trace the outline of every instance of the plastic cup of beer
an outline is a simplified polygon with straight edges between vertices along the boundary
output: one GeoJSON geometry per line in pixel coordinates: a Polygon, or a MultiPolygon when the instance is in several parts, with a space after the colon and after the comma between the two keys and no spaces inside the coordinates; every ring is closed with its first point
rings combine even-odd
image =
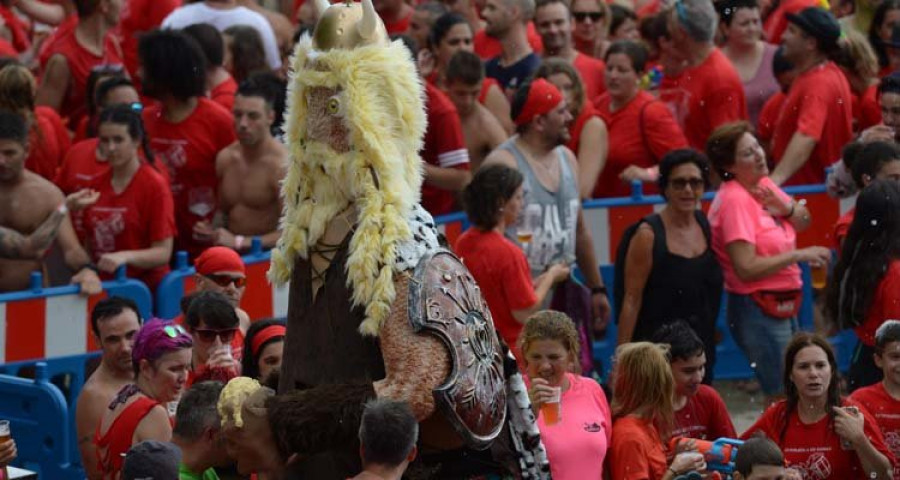
{"type": "MultiPolygon", "coordinates": [[[[0,420],[0,443],[4,443],[11,439],[11,435],[10,424],[9,420],[0,420]]],[[[5,463],[0,463],[0,480],[5,480],[9,478],[7,469],[5,463]]]]}
{"type": "Polygon", "coordinates": [[[827,278],[827,266],[824,264],[820,264],[816,265],[810,265],[811,281],[813,289],[820,290],[826,288],[827,278]]]}
{"type": "Polygon", "coordinates": [[[560,404],[561,392],[561,387],[557,386],[558,387],[550,387],[553,389],[554,393],[553,397],[548,401],[542,404],[540,409],[544,420],[545,425],[555,425],[561,420],[561,408],[560,404]]]}

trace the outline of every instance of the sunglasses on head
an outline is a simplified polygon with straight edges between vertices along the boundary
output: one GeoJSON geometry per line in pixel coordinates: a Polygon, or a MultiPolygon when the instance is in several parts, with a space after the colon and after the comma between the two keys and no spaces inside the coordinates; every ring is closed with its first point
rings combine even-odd
{"type": "Polygon", "coordinates": [[[163,331],[171,338],[175,338],[182,334],[187,335],[187,331],[180,325],[169,325],[164,327],[163,331]]]}
{"type": "Polygon", "coordinates": [[[582,22],[589,18],[595,23],[600,21],[604,16],[604,12],[572,12],[573,18],[577,21],[582,22]]]}
{"type": "Polygon", "coordinates": [[[233,277],[226,275],[209,274],[204,276],[209,279],[221,287],[227,287],[232,283],[238,288],[243,288],[246,284],[246,277],[233,277]]]}
{"type": "Polygon", "coordinates": [[[198,337],[201,341],[206,343],[214,341],[217,336],[223,344],[230,343],[236,334],[237,328],[233,328],[229,329],[223,329],[219,330],[213,329],[193,329],[193,332],[197,334],[198,337]]]}

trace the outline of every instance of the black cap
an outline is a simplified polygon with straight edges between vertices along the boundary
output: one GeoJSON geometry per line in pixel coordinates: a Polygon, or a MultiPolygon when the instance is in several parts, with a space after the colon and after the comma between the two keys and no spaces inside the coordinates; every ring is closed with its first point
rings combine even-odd
{"type": "Polygon", "coordinates": [[[131,447],[125,456],[122,469],[122,480],[177,480],[179,476],[179,464],[181,460],[181,450],[172,443],[149,440],[137,444],[131,447]]]}
{"type": "Polygon", "coordinates": [[[841,28],[836,18],[827,10],[817,7],[808,7],[795,14],[787,13],[786,17],[789,21],[801,28],[804,32],[818,40],[820,49],[829,49],[836,46],[841,34],[841,28]]]}

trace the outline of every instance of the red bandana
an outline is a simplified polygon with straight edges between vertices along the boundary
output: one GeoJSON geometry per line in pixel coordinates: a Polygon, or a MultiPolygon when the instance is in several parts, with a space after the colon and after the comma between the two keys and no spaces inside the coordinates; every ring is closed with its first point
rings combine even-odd
{"type": "Polygon", "coordinates": [[[212,275],[221,272],[245,272],[245,267],[241,258],[235,251],[227,247],[217,246],[206,249],[200,256],[195,259],[195,265],[197,273],[203,275],[212,275]]]}
{"type": "Polygon", "coordinates": [[[518,126],[526,124],[532,121],[536,116],[547,114],[559,105],[564,99],[559,90],[552,84],[544,79],[536,79],[531,83],[525,105],[519,114],[515,119],[515,124],[518,126]]]}

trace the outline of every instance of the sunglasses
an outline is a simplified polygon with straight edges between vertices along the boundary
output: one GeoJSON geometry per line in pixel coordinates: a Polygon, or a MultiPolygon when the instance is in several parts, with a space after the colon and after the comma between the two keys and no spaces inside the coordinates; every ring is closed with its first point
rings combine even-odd
{"type": "Polygon", "coordinates": [[[233,277],[226,275],[209,274],[204,276],[219,286],[225,288],[233,283],[236,288],[243,288],[246,284],[246,277],[233,277]]]}
{"type": "Polygon", "coordinates": [[[605,13],[601,12],[572,12],[572,15],[575,21],[582,22],[590,18],[592,22],[596,23],[603,19],[605,13]]]}
{"type": "Polygon", "coordinates": [[[224,329],[220,330],[210,329],[194,329],[193,332],[197,334],[198,338],[205,343],[213,342],[217,336],[220,339],[221,343],[226,344],[230,343],[236,334],[237,328],[232,328],[230,329],[224,329]]]}
{"type": "Polygon", "coordinates": [[[180,335],[187,335],[187,331],[180,325],[171,325],[164,327],[163,331],[167,336],[171,338],[175,338],[180,335]]]}
{"type": "Polygon", "coordinates": [[[675,179],[672,179],[669,183],[673,189],[678,190],[683,190],[689,186],[693,190],[699,190],[704,188],[705,184],[704,180],[697,178],[692,178],[688,179],[684,178],[679,178],[675,179]]]}

